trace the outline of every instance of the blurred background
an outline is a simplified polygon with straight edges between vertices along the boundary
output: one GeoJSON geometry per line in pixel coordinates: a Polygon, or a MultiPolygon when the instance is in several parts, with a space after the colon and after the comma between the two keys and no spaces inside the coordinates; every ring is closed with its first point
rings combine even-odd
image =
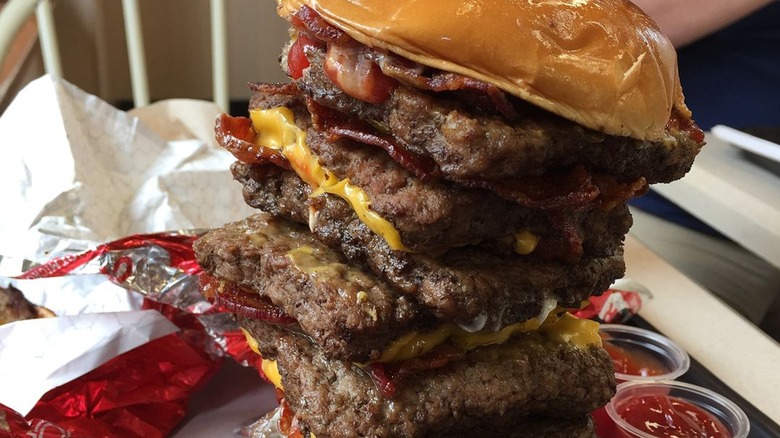
{"type": "MultiPolygon", "coordinates": [[[[152,101],[169,98],[185,97],[212,100],[210,5],[208,0],[138,0],[142,27],[150,97],[152,101]]],[[[121,108],[130,106],[132,99],[128,56],[121,2],[117,0],[69,0],[51,2],[59,47],[63,78],[85,90],[121,108]]],[[[234,114],[245,112],[249,93],[246,83],[252,81],[276,82],[286,80],[276,62],[282,46],[288,38],[286,22],[276,14],[275,1],[232,0],[225,2],[227,29],[229,95],[234,114]]],[[[44,73],[35,14],[31,14],[13,41],[9,55],[0,69],[0,114],[23,85],[44,73]]],[[[8,0],[0,0],[0,9],[7,6],[8,0]]]]}

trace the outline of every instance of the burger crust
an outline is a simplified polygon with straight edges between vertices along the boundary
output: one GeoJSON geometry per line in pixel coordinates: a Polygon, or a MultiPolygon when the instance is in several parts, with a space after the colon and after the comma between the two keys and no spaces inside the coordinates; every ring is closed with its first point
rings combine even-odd
{"type": "Polygon", "coordinates": [[[642,140],[662,140],[673,106],[683,117],[691,117],[684,103],[677,70],[676,54],[673,46],[654,21],[627,0],[487,0],[479,2],[464,2],[449,0],[378,0],[278,0],[279,15],[288,17],[304,5],[314,9],[327,21],[367,46],[389,51],[427,66],[476,78],[551,112],[592,129],[614,135],[633,137],[642,140]]]}

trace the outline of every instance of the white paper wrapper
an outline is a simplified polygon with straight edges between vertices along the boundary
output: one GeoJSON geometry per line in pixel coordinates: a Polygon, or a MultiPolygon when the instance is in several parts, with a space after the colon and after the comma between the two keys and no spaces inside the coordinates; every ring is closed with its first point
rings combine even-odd
{"type": "MultiPolygon", "coordinates": [[[[26,299],[31,302],[51,310],[56,309],[57,316],[73,316],[88,313],[118,312],[132,310],[137,310],[141,308],[142,296],[117,285],[101,274],[66,277],[42,278],[30,280],[11,279],[0,277],[0,287],[8,287],[11,283],[18,289],[22,291],[26,299]]],[[[4,359],[0,354],[0,363],[4,359]]]]}
{"type": "Polygon", "coordinates": [[[64,81],[55,81],[46,76],[35,81],[22,90],[0,119],[0,190],[4,214],[0,216],[0,255],[19,264],[25,259],[41,262],[64,252],[85,250],[95,243],[110,241],[126,235],[183,229],[210,228],[248,216],[251,212],[241,198],[241,191],[232,180],[228,169],[233,157],[215,144],[212,127],[219,110],[213,103],[188,100],[164,101],[126,114],[64,81]]]}
{"type": "Polygon", "coordinates": [[[214,119],[220,110],[210,102],[187,100],[164,101],[126,114],[66,82],[43,77],[28,85],[0,118],[0,206],[0,287],[13,283],[30,301],[54,311],[59,317],[18,322],[0,326],[0,402],[25,416],[45,392],[89,372],[114,357],[157,338],[176,331],[176,327],[156,311],[139,311],[141,296],[113,283],[101,274],[23,280],[6,279],[57,256],[76,253],[125,236],[167,231],[216,227],[251,214],[228,170],[234,158],[217,146],[213,138],[214,119]]]}

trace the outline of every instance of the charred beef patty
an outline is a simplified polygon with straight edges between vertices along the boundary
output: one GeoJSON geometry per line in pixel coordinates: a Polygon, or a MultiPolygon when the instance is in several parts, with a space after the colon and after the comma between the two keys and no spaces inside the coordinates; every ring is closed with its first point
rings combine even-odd
{"type": "MultiPolygon", "coordinates": [[[[453,180],[497,179],[526,174],[541,174],[582,162],[592,171],[613,175],[622,181],[631,181],[644,176],[649,183],[673,181],[683,176],[690,168],[702,144],[690,138],[686,133],[672,130],[664,141],[652,142],[601,134],[512,98],[512,103],[520,110],[513,121],[494,114],[484,113],[455,99],[453,94],[439,93],[432,96],[405,86],[399,86],[383,104],[375,105],[348,96],[331,81],[323,71],[324,51],[312,45],[306,52],[310,65],[296,82],[298,87],[317,102],[352,117],[368,120],[414,151],[433,159],[445,177],[453,180]]],[[[281,66],[286,70],[286,61],[281,66]]]]}
{"type": "Polygon", "coordinates": [[[248,203],[269,213],[309,224],[312,231],[321,241],[338,250],[356,265],[367,264],[377,276],[386,280],[397,289],[413,296],[441,320],[458,323],[467,327],[496,329],[537,316],[553,299],[563,306],[576,307],[590,295],[599,294],[624,273],[623,250],[619,246],[612,255],[605,257],[584,257],[577,263],[546,261],[536,257],[496,252],[479,245],[456,248],[434,255],[391,250],[381,237],[373,233],[357,216],[345,201],[328,194],[309,199],[310,189],[291,172],[271,166],[248,166],[237,162],[233,167],[234,175],[245,183],[244,194],[248,203]]]}
{"type": "Polygon", "coordinates": [[[556,417],[564,426],[561,431],[536,436],[576,436],[580,434],[564,435],[564,431],[578,431],[587,437],[588,425],[581,422],[584,415],[607,402],[613,394],[615,384],[611,359],[601,348],[582,349],[569,344],[554,343],[538,334],[518,335],[502,344],[475,349],[439,368],[411,375],[399,384],[391,398],[386,398],[380,393],[371,377],[357,365],[328,358],[304,338],[258,321],[247,328],[258,341],[265,358],[276,360],[285,390],[285,398],[304,425],[317,436],[349,437],[434,436],[474,436],[486,428],[498,431],[521,428],[527,418],[537,416],[556,417]]]}
{"type": "MultiPolygon", "coordinates": [[[[422,184],[408,183],[409,176],[402,172],[395,175],[377,174],[373,180],[407,181],[405,188],[393,183],[394,189],[377,196],[386,207],[385,211],[401,211],[417,220],[402,220],[404,227],[399,229],[404,243],[420,252],[439,253],[448,248],[477,243],[490,245],[495,249],[516,254],[513,234],[526,229],[540,238],[535,253],[545,259],[569,260],[571,254],[599,257],[610,256],[620,247],[632,223],[628,207],[621,203],[606,212],[592,205],[565,213],[553,214],[525,209],[516,205],[508,205],[500,201],[491,204],[491,194],[465,190],[440,193],[428,202],[421,202],[422,196],[434,191],[422,184]],[[441,235],[434,240],[451,244],[434,250],[421,245],[421,240],[413,240],[420,235],[427,245],[432,242],[428,235],[431,231],[441,235]],[[423,222],[423,217],[439,219],[433,224],[423,222]],[[452,235],[461,236],[454,241],[452,235]]],[[[302,223],[308,223],[308,214],[302,207],[318,202],[310,197],[311,189],[292,172],[268,165],[251,165],[236,161],[231,168],[234,178],[244,186],[244,196],[248,205],[277,215],[282,214],[302,223]]],[[[372,167],[369,161],[356,161],[355,166],[364,169],[365,187],[369,191],[374,184],[370,178],[372,167]]],[[[394,214],[384,217],[394,219],[394,214]]]]}
{"type": "Polygon", "coordinates": [[[259,214],[210,232],[196,241],[194,246],[199,262],[205,271],[217,278],[267,297],[288,315],[296,319],[301,329],[332,357],[355,361],[375,359],[388,344],[409,330],[422,328],[436,322],[412,297],[397,292],[383,281],[357,267],[348,266],[341,255],[318,242],[305,228],[282,219],[275,219],[266,214],[259,214]]]}
{"type": "MultiPolygon", "coordinates": [[[[561,204],[557,208],[549,210],[521,205],[486,189],[464,187],[445,181],[422,181],[392,159],[384,150],[345,139],[334,141],[326,134],[313,128],[310,114],[295,94],[281,96],[270,91],[260,91],[253,96],[252,107],[262,109],[279,106],[285,106],[294,110],[296,125],[306,130],[306,143],[322,165],[341,180],[345,179],[365,191],[371,201],[371,209],[388,221],[398,230],[404,245],[412,251],[429,252],[470,244],[487,239],[505,238],[523,230],[548,237],[542,243],[548,252],[555,251],[562,254],[548,254],[553,258],[576,260],[582,253],[582,248],[549,247],[558,241],[589,239],[587,250],[591,255],[604,256],[612,254],[631,225],[630,216],[620,196],[600,195],[590,176],[583,175],[584,182],[575,177],[573,193],[565,189],[560,193],[550,193],[544,202],[555,200],[561,204]],[[582,230],[585,222],[595,225],[602,223],[610,229],[610,233],[602,233],[597,230],[582,230]]],[[[605,194],[613,186],[603,182],[605,194]]]]}

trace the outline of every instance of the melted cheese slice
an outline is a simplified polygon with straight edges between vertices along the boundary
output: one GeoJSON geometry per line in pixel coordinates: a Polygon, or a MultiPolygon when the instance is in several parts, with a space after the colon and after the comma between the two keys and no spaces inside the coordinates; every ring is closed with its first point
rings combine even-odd
{"type": "Polygon", "coordinates": [[[535,331],[542,334],[554,342],[561,343],[568,343],[583,349],[591,346],[601,346],[601,338],[598,333],[599,324],[594,321],[576,318],[567,312],[559,316],[553,311],[541,324],[538,318],[533,318],[524,322],[510,325],[496,332],[486,330],[474,332],[469,332],[455,325],[445,324],[432,331],[423,333],[414,332],[407,334],[395,341],[382,354],[377,362],[390,362],[406,360],[421,356],[448,340],[465,351],[478,347],[503,343],[516,333],[524,333],[535,331]]]}
{"type": "Polygon", "coordinates": [[[393,225],[370,208],[371,204],[370,198],[360,187],[350,184],[348,179],[340,180],[329,170],[320,165],[317,157],[306,144],[306,133],[295,125],[293,112],[285,107],[262,110],[250,110],[250,116],[254,128],[258,135],[254,143],[280,151],[300,178],[313,188],[312,197],[327,193],[338,196],[348,202],[359,218],[365,224],[375,233],[383,237],[392,250],[408,251],[402,242],[398,231],[393,225]]]}

